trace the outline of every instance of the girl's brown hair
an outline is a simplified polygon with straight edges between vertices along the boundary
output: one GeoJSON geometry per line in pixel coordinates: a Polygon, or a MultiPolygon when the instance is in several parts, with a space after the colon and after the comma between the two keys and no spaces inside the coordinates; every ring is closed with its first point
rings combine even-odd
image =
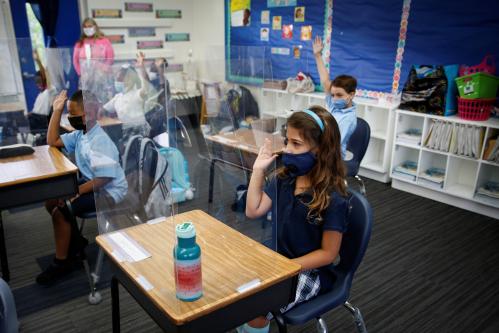
{"type": "MultiPolygon", "coordinates": [[[[311,116],[304,112],[295,112],[287,119],[287,126],[297,129],[308,144],[317,149],[317,163],[307,176],[309,176],[312,195],[312,200],[307,204],[309,208],[309,216],[320,216],[330,204],[331,197],[331,193],[335,191],[344,197],[347,194],[345,181],[346,169],[341,156],[341,138],[339,128],[335,119],[327,110],[320,106],[312,106],[307,109],[317,114],[324,124],[324,132],[311,116]]],[[[285,177],[290,173],[284,166],[277,171],[277,176],[281,178],[285,177]]]]}
{"type": "Polygon", "coordinates": [[[102,32],[94,19],[86,17],[82,23],[82,31],[79,39],[77,42],[79,46],[81,46],[85,38],[89,38],[84,33],[83,27],[86,23],[90,23],[94,26],[96,31],[95,32],[94,36],[91,38],[94,38],[94,40],[104,37],[104,33],[102,32]]]}

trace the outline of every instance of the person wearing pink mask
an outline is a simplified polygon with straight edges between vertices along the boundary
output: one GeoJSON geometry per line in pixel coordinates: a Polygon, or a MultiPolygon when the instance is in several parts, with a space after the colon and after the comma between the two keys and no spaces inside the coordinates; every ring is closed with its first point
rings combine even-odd
{"type": "Polygon", "coordinates": [[[87,18],[83,21],[82,32],[80,38],[76,43],[74,47],[73,60],[73,64],[78,76],[81,76],[81,66],[85,60],[89,61],[91,60],[93,65],[97,60],[101,59],[103,64],[107,65],[106,68],[114,62],[114,51],[112,45],[108,39],[104,37],[104,35],[100,30],[96,22],[91,18],[87,18]]]}

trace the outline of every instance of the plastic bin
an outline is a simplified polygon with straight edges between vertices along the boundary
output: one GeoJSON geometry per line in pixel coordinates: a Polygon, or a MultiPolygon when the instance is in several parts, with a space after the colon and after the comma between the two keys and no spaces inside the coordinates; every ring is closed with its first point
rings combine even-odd
{"type": "Polygon", "coordinates": [[[458,116],[463,119],[472,120],[482,121],[487,120],[490,116],[493,107],[495,102],[495,98],[489,99],[475,99],[459,98],[458,96],[458,116]]]}
{"type": "Polygon", "coordinates": [[[484,98],[487,99],[495,98],[496,96],[499,80],[497,77],[483,72],[480,72],[456,78],[455,80],[458,88],[459,94],[461,98],[472,99],[484,98]]]}

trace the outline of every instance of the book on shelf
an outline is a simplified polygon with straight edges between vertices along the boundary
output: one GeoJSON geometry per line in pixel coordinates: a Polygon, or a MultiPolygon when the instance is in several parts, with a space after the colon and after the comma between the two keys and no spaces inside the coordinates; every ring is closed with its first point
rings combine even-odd
{"type": "Polygon", "coordinates": [[[421,130],[412,128],[397,134],[397,141],[401,143],[405,143],[409,144],[418,145],[421,143],[421,130]]]}
{"type": "Polygon", "coordinates": [[[395,176],[397,178],[405,179],[411,181],[415,181],[417,176],[409,174],[400,172],[394,170],[393,172],[393,176],[395,176]]]}
{"type": "Polygon", "coordinates": [[[424,142],[425,147],[436,150],[474,158],[479,158],[483,145],[484,127],[463,123],[451,123],[451,122],[433,119],[424,142]]]}
{"type": "Polygon", "coordinates": [[[499,204],[499,198],[489,197],[489,196],[477,193],[474,198],[476,200],[481,201],[488,204],[493,205],[497,207],[499,204]]]}
{"type": "Polygon", "coordinates": [[[417,171],[417,162],[412,161],[410,160],[406,160],[399,165],[394,168],[395,173],[396,172],[403,173],[410,175],[415,176],[417,171]]]}
{"type": "Polygon", "coordinates": [[[425,170],[419,174],[418,181],[419,182],[426,185],[435,187],[436,188],[443,188],[444,181],[445,177],[445,170],[441,168],[432,167],[425,170]]]}
{"type": "Polygon", "coordinates": [[[495,139],[492,137],[488,140],[483,159],[492,162],[499,163],[499,137],[498,135],[495,139]]]}
{"type": "Polygon", "coordinates": [[[418,180],[418,184],[433,188],[438,189],[442,189],[443,187],[443,181],[440,183],[435,182],[424,178],[419,177],[418,180]]]}
{"type": "Polygon", "coordinates": [[[480,196],[485,196],[497,199],[499,199],[499,182],[488,181],[477,190],[477,194],[482,195],[480,196]]]}

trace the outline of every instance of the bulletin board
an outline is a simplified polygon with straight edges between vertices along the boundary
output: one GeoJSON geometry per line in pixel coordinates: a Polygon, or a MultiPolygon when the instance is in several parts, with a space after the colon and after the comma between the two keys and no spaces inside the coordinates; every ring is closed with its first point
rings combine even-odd
{"type": "Polygon", "coordinates": [[[313,1],[281,0],[226,0],[226,57],[227,61],[226,80],[236,82],[254,84],[262,83],[264,79],[283,79],[296,76],[299,70],[314,77],[314,82],[319,82],[312,50],[312,36],[318,35],[322,36],[327,28],[326,4],[332,0],[313,1]],[[244,22],[244,8],[250,9],[250,21],[244,22]],[[263,30],[267,29],[267,37],[263,30]],[[290,32],[289,26],[293,26],[290,32]]]}
{"type": "Polygon", "coordinates": [[[328,0],[322,1],[288,0],[226,0],[226,80],[234,82],[260,84],[266,79],[280,80],[295,76],[299,70],[311,76],[317,88],[320,83],[312,51],[312,41],[302,41],[298,32],[299,26],[312,25],[312,37],[320,35],[325,43],[323,58],[331,77],[346,73],[358,79],[357,95],[374,98],[386,96],[392,97],[400,93],[412,64],[446,65],[451,64],[477,65],[487,53],[492,54],[499,62],[499,44],[493,40],[499,30],[499,2],[495,0],[484,0],[468,5],[463,5],[450,0],[386,0],[382,1],[362,0],[328,0]],[[246,25],[233,26],[230,19],[244,19],[244,15],[237,17],[231,11],[234,1],[241,8],[248,7],[251,13],[246,25]],[[272,30],[273,16],[282,16],[282,25],[293,24],[293,37],[289,39],[283,38],[283,30],[272,30]],[[294,10],[299,7],[304,7],[304,22],[294,22],[294,10]],[[250,55],[255,59],[262,59],[257,66],[241,59],[250,55]],[[261,19],[262,11],[269,11],[270,23],[264,25],[261,19]],[[271,28],[268,40],[262,39],[261,30],[264,26],[271,28]],[[300,58],[294,58],[293,49],[294,45],[301,45],[300,58]],[[290,50],[279,54],[272,53],[272,48],[290,50]],[[277,3],[288,5],[281,7],[272,7],[277,3]]]}

